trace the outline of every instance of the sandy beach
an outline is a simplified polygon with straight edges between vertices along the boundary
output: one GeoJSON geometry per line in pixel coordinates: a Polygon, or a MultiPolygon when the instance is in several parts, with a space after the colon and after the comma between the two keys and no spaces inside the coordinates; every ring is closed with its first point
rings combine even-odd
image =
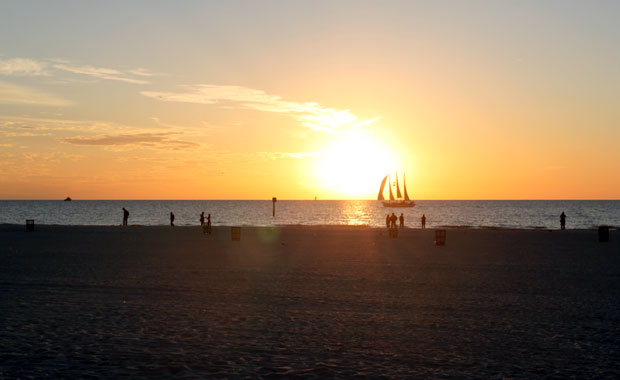
{"type": "Polygon", "coordinates": [[[434,246],[434,230],[404,229],[396,240],[388,238],[386,230],[360,227],[300,227],[242,228],[241,241],[231,242],[229,227],[215,227],[213,235],[203,235],[199,227],[96,227],[36,226],[35,232],[26,232],[24,226],[2,225],[0,229],[0,378],[103,378],[308,377],[404,377],[445,379],[482,378],[543,378],[610,379],[620,377],[620,230],[611,230],[609,243],[598,243],[597,230],[491,230],[449,229],[445,247],[434,246]]]}

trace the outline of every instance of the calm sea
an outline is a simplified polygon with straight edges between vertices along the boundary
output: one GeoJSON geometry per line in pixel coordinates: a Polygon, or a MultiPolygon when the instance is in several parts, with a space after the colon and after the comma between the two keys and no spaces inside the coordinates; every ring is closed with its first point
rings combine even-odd
{"type": "Polygon", "coordinates": [[[386,213],[394,212],[398,215],[403,211],[407,227],[419,227],[422,214],[427,216],[427,227],[452,226],[518,228],[559,228],[559,214],[563,211],[567,214],[567,228],[592,228],[599,225],[620,226],[620,201],[416,201],[417,205],[410,209],[384,208],[379,201],[307,201],[279,200],[276,205],[276,217],[272,217],[272,201],[204,200],[187,201],[169,200],[115,201],[109,200],[75,200],[71,202],[57,201],[0,201],[0,223],[24,224],[26,219],[34,219],[37,224],[82,225],[120,225],[122,221],[122,206],[130,211],[129,224],[148,225],[169,225],[169,212],[175,212],[175,225],[198,225],[200,212],[211,213],[213,225],[267,226],[276,224],[281,225],[366,225],[374,227],[384,227],[386,213]]]}

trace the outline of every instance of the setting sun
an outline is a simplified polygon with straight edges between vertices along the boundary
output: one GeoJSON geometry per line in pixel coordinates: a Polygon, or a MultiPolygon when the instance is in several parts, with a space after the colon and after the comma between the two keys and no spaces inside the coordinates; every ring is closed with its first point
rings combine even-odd
{"type": "Polygon", "coordinates": [[[343,136],[327,145],[325,153],[319,161],[317,168],[317,180],[335,196],[345,199],[373,199],[378,189],[382,177],[395,166],[396,156],[378,140],[367,134],[357,132],[353,132],[343,136]]]}

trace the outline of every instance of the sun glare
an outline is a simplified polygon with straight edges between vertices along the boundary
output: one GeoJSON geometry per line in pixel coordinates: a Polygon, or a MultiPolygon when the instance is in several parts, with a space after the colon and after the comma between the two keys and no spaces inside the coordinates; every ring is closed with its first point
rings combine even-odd
{"type": "Polygon", "coordinates": [[[317,176],[322,186],[332,193],[332,195],[344,199],[372,199],[376,194],[382,177],[395,166],[395,154],[383,146],[380,141],[374,139],[366,134],[352,133],[344,136],[338,140],[333,142],[325,149],[326,153],[320,161],[317,176]]]}

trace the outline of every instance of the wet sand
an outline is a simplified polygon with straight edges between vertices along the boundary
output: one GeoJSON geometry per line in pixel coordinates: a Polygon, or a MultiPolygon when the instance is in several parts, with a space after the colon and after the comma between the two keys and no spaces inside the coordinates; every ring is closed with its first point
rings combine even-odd
{"type": "Polygon", "coordinates": [[[447,230],[446,247],[433,246],[434,230],[405,229],[396,240],[387,237],[387,230],[359,227],[306,227],[242,228],[241,242],[230,241],[230,228],[215,226],[213,236],[203,236],[199,227],[98,227],[36,226],[36,232],[26,232],[24,226],[0,225],[0,378],[121,378],[288,377],[322,378],[331,377],[503,378],[620,378],[620,230],[610,230],[610,243],[598,243],[596,230],[447,230]]]}

